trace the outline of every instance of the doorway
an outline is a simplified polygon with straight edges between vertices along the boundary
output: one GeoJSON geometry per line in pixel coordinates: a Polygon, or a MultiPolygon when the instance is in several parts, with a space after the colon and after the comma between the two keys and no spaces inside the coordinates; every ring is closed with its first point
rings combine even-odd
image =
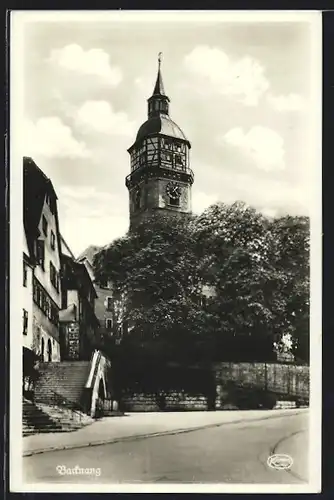
{"type": "Polygon", "coordinates": [[[48,341],[47,350],[48,362],[51,362],[52,360],[52,346],[51,341],[49,338],[48,341]]]}
{"type": "Polygon", "coordinates": [[[44,352],[45,346],[44,341],[44,337],[42,337],[41,342],[41,360],[44,361],[44,352]]]}

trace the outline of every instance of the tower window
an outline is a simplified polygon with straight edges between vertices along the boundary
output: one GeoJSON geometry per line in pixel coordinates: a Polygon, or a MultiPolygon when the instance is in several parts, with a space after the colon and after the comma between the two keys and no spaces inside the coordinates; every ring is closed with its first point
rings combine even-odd
{"type": "Polygon", "coordinates": [[[173,206],[179,206],[180,204],[180,199],[178,198],[171,198],[170,196],[169,200],[169,204],[173,206]]]}
{"type": "Polygon", "coordinates": [[[184,166],[184,160],[182,155],[178,154],[177,153],[174,157],[174,164],[176,168],[183,168],[184,166]]]}
{"type": "Polygon", "coordinates": [[[135,191],[134,197],[134,201],[135,209],[138,210],[140,209],[141,205],[141,192],[139,188],[135,191]]]}
{"type": "Polygon", "coordinates": [[[171,150],[173,149],[173,141],[171,139],[165,138],[163,139],[162,140],[162,146],[164,149],[171,150]]]}
{"type": "Polygon", "coordinates": [[[172,158],[171,154],[167,153],[161,153],[161,160],[168,162],[169,162],[173,159],[172,158]]]}
{"type": "Polygon", "coordinates": [[[139,161],[140,165],[144,164],[146,159],[146,157],[145,153],[141,153],[139,159],[139,161]]]}

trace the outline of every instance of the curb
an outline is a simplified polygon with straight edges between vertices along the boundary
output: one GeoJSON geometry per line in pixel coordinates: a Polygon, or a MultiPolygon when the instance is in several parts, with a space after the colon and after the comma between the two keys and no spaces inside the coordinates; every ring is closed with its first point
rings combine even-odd
{"type": "Polygon", "coordinates": [[[266,420],[289,416],[297,415],[301,412],[292,410],[289,413],[281,415],[272,415],[265,417],[264,416],[248,419],[240,419],[232,421],[204,425],[185,429],[183,428],[152,433],[148,433],[128,436],[80,444],[64,445],[23,452],[23,457],[27,457],[39,454],[55,451],[67,450],[84,448],[88,447],[99,446],[107,444],[114,444],[122,442],[135,441],[142,439],[171,435],[183,434],[197,431],[202,429],[206,429],[220,427],[226,425],[230,425],[257,421],[262,420],[266,420]]]}
{"type": "MultiPolygon", "coordinates": [[[[302,429],[280,439],[273,448],[272,450],[272,454],[273,454],[277,453],[280,447],[284,442],[288,441],[292,438],[293,438],[297,435],[306,433],[307,431],[306,429],[302,429]]],[[[308,479],[303,477],[294,470],[289,468],[286,472],[302,482],[307,483],[308,479]]]]}

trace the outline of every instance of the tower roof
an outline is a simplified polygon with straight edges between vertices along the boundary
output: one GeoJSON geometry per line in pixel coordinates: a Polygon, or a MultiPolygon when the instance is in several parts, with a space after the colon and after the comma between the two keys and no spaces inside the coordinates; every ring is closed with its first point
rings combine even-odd
{"type": "Polygon", "coordinates": [[[156,81],[152,96],[153,95],[160,95],[165,96],[167,97],[165,93],[164,88],[162,77],[160,69],[160,64],[159,67],[156,81]]]}
{"type": "Polygon", "coordinates": [[[158,56],[158,71],[156,81],[154,88],[153,93],[149,100],[150,101],[157,97],[162,97],[169,102],[169,99],[165,92],[164,87],[161,71],[161,61],[162,53],[160,52],[158,56]]]}
{"type": "Polygon", "coordinates": [[[152,96],[148,100],[148,119],[140,127],[137,134],[135,142],[128,150],[129,153],[132,150],[133,146],[142,140],[146,137],[154,135],[161,135],[166,136],[186,142],[189,148],[191,147],[190,143],[179,126],[169,117],[169,99],[165,92],[161,71],[161,59],[162,53],[160,52],[158,56],[158,69],[157,76],[152,96]]]}
{"type": "Polygon", "coordinates": [[[142,124],[138,131],[136,138],[136,143],[148,136],[157,134],[167,136],[185,141],[186,141],[190,148],[190,144],[187,138],[179,126],[172,120],[168,117],[160,116],[152,117],[142,124]]]}

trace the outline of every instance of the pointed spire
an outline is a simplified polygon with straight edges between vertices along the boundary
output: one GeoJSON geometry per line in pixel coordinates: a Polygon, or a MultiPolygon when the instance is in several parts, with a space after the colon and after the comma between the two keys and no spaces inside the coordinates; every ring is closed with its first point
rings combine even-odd
{"type": "Polygon", "coordinates": [[[159,52],[158,57],[158,71],[156,83],[154,88],[153,95],[161,95],[165,96],[165,93],[162,78],[160,68],[161,68],[162,52],[159,52]]]}

